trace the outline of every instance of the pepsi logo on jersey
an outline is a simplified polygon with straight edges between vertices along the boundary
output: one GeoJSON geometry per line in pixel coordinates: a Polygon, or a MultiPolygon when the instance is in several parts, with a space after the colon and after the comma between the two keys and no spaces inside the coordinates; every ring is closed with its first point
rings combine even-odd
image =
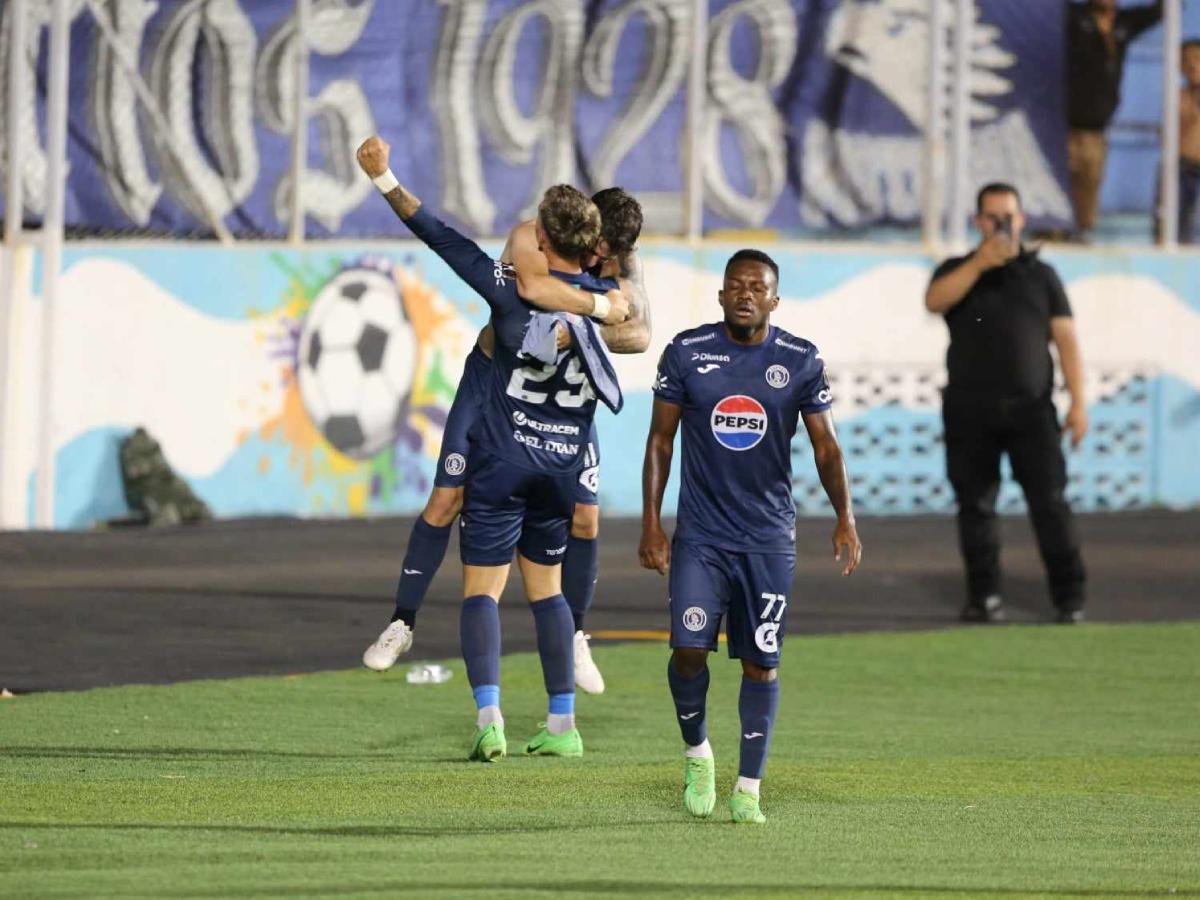
{"type": "Polygon", "coordinates": [[[745,395],[733,395],[720,400],[714,407],[710,421],[710,427],[715,438],[722,446],[735,451],[744,451],[756,446],[766,433],[768,422],[765,410],[761,403],[753,398],[745,395]]]}

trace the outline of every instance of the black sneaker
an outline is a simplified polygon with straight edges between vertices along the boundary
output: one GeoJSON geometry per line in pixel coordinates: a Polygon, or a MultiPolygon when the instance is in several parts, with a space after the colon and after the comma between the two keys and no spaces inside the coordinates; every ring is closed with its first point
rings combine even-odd
{"type": "Polygon", "coordinates": [[[1086,616],[1083,609],[1074,609],[1072,610],[1059,610],[1056,617],[1057,624],[1081,624],[1086,622],[1086,616]]]}
{"type": "Polygon", "coordinates": [[[961,621],[975,623],[1001,623],[1006,621],[1006,615],[1001,598],[996,594],[988,597],[981,603],[970,601],[963,608],[960,615],[961,621]]]}

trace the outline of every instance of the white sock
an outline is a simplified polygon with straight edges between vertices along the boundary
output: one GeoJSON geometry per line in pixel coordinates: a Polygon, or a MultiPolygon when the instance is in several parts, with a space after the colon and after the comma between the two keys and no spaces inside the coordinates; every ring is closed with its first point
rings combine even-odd
{"type": "Polygon", "coordinates": [[[685,744],[685,757],[690,758],[713,758],[713,751],[707,738],[699,745],[693,746],[685,744]]]}
{"type": "Polygon", "coordinates": [[[548,714],[547,719],[546,728],[549,734],[554,735],[558,735],[571,731],[576,727],[574,714],[548,714]]]}
{"type": "Polygon", "coordinates": [[[735,785],[734,791],[745,791],[756,797],[760,796],[760,789],[761,779],[755,779],[739,776],[735,785]]]}
{"type": "Polygon", "coordinates": [[[479,709],[477,717],[477,727],[482,729],[493,723],[503,725],[504,720],[499,705],[489,705],[479,709]]]}

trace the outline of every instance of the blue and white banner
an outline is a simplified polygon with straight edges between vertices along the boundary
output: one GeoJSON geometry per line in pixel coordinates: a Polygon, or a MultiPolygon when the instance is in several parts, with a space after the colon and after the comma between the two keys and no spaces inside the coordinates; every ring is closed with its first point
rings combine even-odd
{"type": "MultiPolygon", "coordinates": [[[[284,235],[291,205],[290,140],[295,118],[296,55],[302,39],[309,50],[306,120],[310,147],[301,190],[309,236],[390,236],[403,231],[356,168],[354,148],[376,131],[393,143],[393,171],[439,210],[475,234],[498,234],[530,211],[544,186],[564,180],[594,189],[619,183],[643,198],[651,230],[676,232],[682,225],[688,68],[692,50],[694,0],[314,0],[311,26],[303,39],[297,31],[293,0],[73,0],[67,224],[86,230],[203,235],[217,216],[239,237],[284,235]],[[147,91],[140,95],[122,66],[133,59],[147,91]]],[[[919,220],[923,130],[927,117],[931,0],[709,0],[704,122],[696,144],[703,167],[705,228],[841,229],[914,224],[919,220]]],[[[1034,224],[1059,227],[1068,221],[1062,103],[1062,4],[976,0],[975,44],[971,56],[972,182],[1003,178],[1020,185],[1034,224]]],[[[37,221],[45,206],[44,133],[49,3],[30,3],[28,95],[0,123],[23,132],[26,218],[37,221]]],[[[0,90],[4,89],[12,4],[4,4],[0,90]]],[[[954,0],[938,0],[949,22],[954,0]]]]}

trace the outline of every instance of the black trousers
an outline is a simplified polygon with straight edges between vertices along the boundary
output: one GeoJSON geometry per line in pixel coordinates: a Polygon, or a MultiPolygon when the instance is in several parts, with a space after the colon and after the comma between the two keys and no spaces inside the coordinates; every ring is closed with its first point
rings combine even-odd
{"type": "Polygon", "coordinates": [[[1035,400],[960,393],[948,388],[942,399],[948,476],[956,495],[960,546],[966,569],[969,602],[981,605],[987,597],[1000,593],[1000,535],[994,506],[1000,484],[1000,456],[1007,452],[1015,477],[1024,492],[1054,605],[1061,610],[1080,609],[1084,603],[1085,572],[1071,509],[1065,496],[1067,476],[1057,415],[1049,397],[1035,400]]]}

